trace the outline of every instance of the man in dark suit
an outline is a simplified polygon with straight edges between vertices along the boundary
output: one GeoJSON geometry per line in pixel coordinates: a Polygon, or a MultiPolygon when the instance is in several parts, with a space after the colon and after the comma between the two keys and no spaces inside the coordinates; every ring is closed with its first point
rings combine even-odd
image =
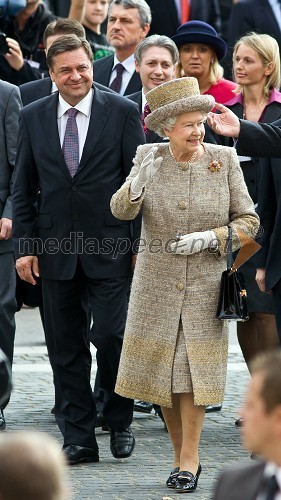
{"type": "Polygon", "coordinates": [[[139,74],[135,71],[134,52],[137,46],[146,36],[150,28],[151,16],[150,8],[144,0],[113,0],[109,7],[107,31],[107,38],[109,43],[115,50],[115,54],[98,60],[94,62],[94,81],[110,87],[121,95],[128,95],[141,90],[142,86],[139,74]]]}
{"type": "Polygon", "coordinates": [[[227,41],[229,48],[225,63],[227,66],[227,76],[231,77],[232,60],[233,48],[237,40],[242,36],[249,32],[253,31],[259,33],[267,34],[275,38],[279,45],[280,52],[281,50],[281,7],[278,0],[240,0],[233,4],[228,23],[227,41]]]}
{"type": "Polygon", "coordinates": [[[151,9],[152,17],[150,32],[150,34],[164,34],[167,36],[171,37],[175,35],[178,27],[183,23],[189,20],[201,20],[210,24],[219,32],[221,26],[220,7],[219,0],[186,0],[186,2],[189,6],[189,13],[187,18],[182,17],[184,14],[181,8],[181,2],[176,0],[146,0],[151,9]]]}
{"type": "MultiPolygon", "coordinates": [[[[0,347],[6,355],[12,366],[14,344],[15,328],[15,321],[14,316],[17,309],[16,298],[16,278],[12,239],[12,211],[11,196],[13,169],[15,164],[19,114],[21,107],[21,102],[18,88],[11,84],[0,80],[0,92],[1,96],[0,105],[0,143],[1,153],[0,176],[0,347]]],[[[3,411],[9,402],[9,396],[0,404],[0,430],[5,430],[6,424],[3,411]]]]}
{"type": "Polygon", "coordinates": [[[133,402],[114,393],[127,309],[128,283],[131,269],[132,253],[131,223],[127,221],[120,222],[112,216],[109,203],[112,195],[120,187],[130,170],[137,146],[145,141],[137,106],[113,93],[102,92],[93,86],[92,53],[88,42],[73,35],[58,38],[50,47],[47,58],[51,78],[56,84],[59,92],[22,108],[13,198],[16,268],[21,278],[35,285],[38,275],[42,278],[47,346],[51,364],[63,398],[56,411],[56,419],[64,438],[63,450],[70,464],[99,461],[97,444],[94,433],[96,411],[90,384],[91,357],[88,339],[88,303],[90,304],[95,325],[94,337],[101,383],[105,393],[104,416],[110,429],[110,447],[114,458],[130,457],[134,447],[134,438],[130,428],[133,412],[133,402]]]}
{"type": "Polygon", "coordinates": [[[251,373],[252,377],[247,391],[245,404],[241,413],[243,417],[242,435],[245,447],[250,451],[254,450],[262,459],[256,463],[247,463],[234,467],[222,474],[216,485],[213,500],[272,500],[280,496],[281,486],[280,476],[281,470],[281,394],[280,390],[281,384],[281,353],[279,350],[261,355],[251,363],[251,373]]]}

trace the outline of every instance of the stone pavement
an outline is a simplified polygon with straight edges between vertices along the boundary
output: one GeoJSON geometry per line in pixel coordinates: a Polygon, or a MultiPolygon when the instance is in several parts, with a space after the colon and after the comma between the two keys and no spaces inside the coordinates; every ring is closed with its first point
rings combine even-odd
{"type": "MultiPolygon", "coordinates": [[[[135,453],[129,459],[117,460],[112,457],[109,448],[109,434],[100,430],[96,433],[100,449],[100,463],[80,465],[69,467],[69,481],[73,500],[174,500],[180,496],[165,488],[165,481],[169,474],[171,467],[172,449],[166,432],[160,419],[154,415],[144,415],[136,413],[132,426],[136,439],[135,453]]],[[[54,401],[52,377],[37,309],[23,309],[17,316],[17,327],[14,366],[14,389],[10,403],[5,412],[7,423],[7,432],[30,429],[48,432],[61,443],[62,439],[50,411],[54,401]]],[[[239,431],[234,424],[237,414],[237,409],[241,405],[246,384],[249,378],[236,338],[233,324],[230,339],[228,374],[226,395],[222,411],[206,415],[200,446],[200,460],[203,468],[197,491],[191,495],[194,500],[207,500],[212,498],[212,491],[215,479],[222,468],[232,463],[247,458],[248,454],[241,447],[239,431]]],[[[94,378],[96,365],[94,361],[92,370],[94,378]]]]}

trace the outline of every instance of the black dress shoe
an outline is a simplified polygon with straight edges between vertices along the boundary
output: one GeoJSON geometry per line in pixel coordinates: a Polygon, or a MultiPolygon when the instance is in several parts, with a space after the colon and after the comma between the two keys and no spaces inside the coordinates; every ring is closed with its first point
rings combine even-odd
{"type": "Polygon", "coordinates": [[[0,431],[4,430],[6,427],[6,423],[3,411],[4,410],[0,409],[0,431]]]}
{"type": "Polygon", "coordinates": [[[175,467],[171,472],[166,482],[166,484],[168,488],[172,488],[174,489],[176,484],[176,480],[178,476],[179,472],[179,467],[175,467]]]}
{"type": "Polygon", "coordinates": [[[222,407],[222,404],[218,404],[220,405],[210,405],[206,406],[205,413],[209,413],[214,412],[221,411],[222,407]]]}
{"type": "Polygon", "coordinates": [[[148,402],[137,400],[134,403],[134,411],[143,413],[147,413],[147,414],[151,413],[151,412],[153,408],[153,404],[148,402]]]}
{"type": "Polygon", "coordinates": [[[242,427],[243,425],[243,420],[242,418],[238,418],[235,422],[235,426],[238,427],[242,427]]]}
{"type": "Polygon", "coordinates": [[[64,445],[62,449],[65,455],[67,461],[69,465],[85,462],[99,462],[99,458],[98,449],[83,447],[78,445],[72,444],[68,444],[70,445],[64,445]]]}
{"type": "Polygon", "coordinates": [[[197,470],[196,475],[194,475],[188,471],[180,471],[176,480],[175,488],[175,492],[180,493],[186,493],[191,492],[196,490],[199,477],[202,469],[200,463],[197,470]]]}
{"type": "Polygon", "coordinates": [[[102,412],[97,412],[96,419],[95,428],[97,428],[101,427],[103,431],[109,431],[108,425],[107,424],[105,420],[102,412]]]}
{"type": "Polygon", "coordinates": [[[121,431],[117,431],[110,429],[110,449],[113,456],[118,459],[130,457],[134,449],[135,443],[135,439],[130,428],[130,427],[121,431]]]}

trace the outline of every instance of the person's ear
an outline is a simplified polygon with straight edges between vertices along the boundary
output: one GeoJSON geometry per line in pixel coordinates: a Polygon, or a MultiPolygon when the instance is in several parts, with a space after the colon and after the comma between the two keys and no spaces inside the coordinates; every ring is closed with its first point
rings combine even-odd
{"type": "Polygon", "coordinates": [[[137,61],[135,59],[135,69],[137,73],[140,73],[140,67],[137,61]]]}
{"type": "Polygon", "coordinates": [[[166,137],[170,137],[170,131],[164,128],[163,130],[165,134],[166,137]]]}
{"type": "Polygon", "coordinates": [[[265,75],[268,76],[273,72],[275,65],[273,62],[269,62],[271,63],[268,63],[266,68],[265,71],[265,75]]]}
{"type": "Polygon", "coordinates": [[[53,83],[55,80],[54,74],[51,68],[49,68],[49,74],[52,81],[53,83]]]}

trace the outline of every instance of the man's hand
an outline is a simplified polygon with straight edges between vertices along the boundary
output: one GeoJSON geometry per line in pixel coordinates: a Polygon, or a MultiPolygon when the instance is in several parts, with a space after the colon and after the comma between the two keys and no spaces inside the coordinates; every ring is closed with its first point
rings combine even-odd
{"type": "Polygon", "coordinates": [[[38,277],[41,275],[39,273],[38,258],[34,256],[26,256],[20,258],[16,260],[16,269],[20,278],[23,280],[28,282],[35,286],[37,283],[33,276],[38,277]]]}
{"type": "MultiPolygon", "coordinates": [[[[266,274],[265,268],[260,268],[256,270],[256,276],[255,278],[259,288],[261,292],[266,292],[265,280],[266,274]]],[[[272,291],[268,291],[267,293],[272,294],[272,291]]]]}
{"type": "Polygon", "coordinates": [[[14,70],[18,71],[22,68],[24,64],[24,60],[22,52],[20,47],[17,41],[13,39],[8,37],[6,40],[9,47],[9,52],[6,54],[4,56],[8,63],[14,70]]]}
{"type": "Polygon", "coordinates": [[[216,247],[218,243],[215,233],[211,229],[210,231],[195,232],[181,236],[179,240],[171,244],[171,249],[173,253],[184,255],[189,255],[198,253],[205,249],[206,249],[212,246],[216,247]]]}
{"type": "Polygon", "coordinates": [[[209,112],[207,115],[207,122],[210,127],[218,134],[224,136],[238,138],[240,131],[240,122],[238,118],[231,110],[219,103],[215,103],[215,108],[219,110],[220,114],[209,112]]]}
{"type": "Polygon", "coordinates": [[[153,146],[152,148],[142,161],[139,172],[136,177],[132,180],[130,189],[131,195],[131,200],[136,199],[140,197],[144,188],[151,178],[157,172],[161,165],[163,159],[160,155],[155,161],[154,155],[158,148],[153,146]]]}
{"type": "Polygon", "coordinates": [[[10,237],[11,239],[12,229],[12,220],[8,218],[3,218],[1,219],[0,220],[0,240],[8,240],[10,237]]]}

